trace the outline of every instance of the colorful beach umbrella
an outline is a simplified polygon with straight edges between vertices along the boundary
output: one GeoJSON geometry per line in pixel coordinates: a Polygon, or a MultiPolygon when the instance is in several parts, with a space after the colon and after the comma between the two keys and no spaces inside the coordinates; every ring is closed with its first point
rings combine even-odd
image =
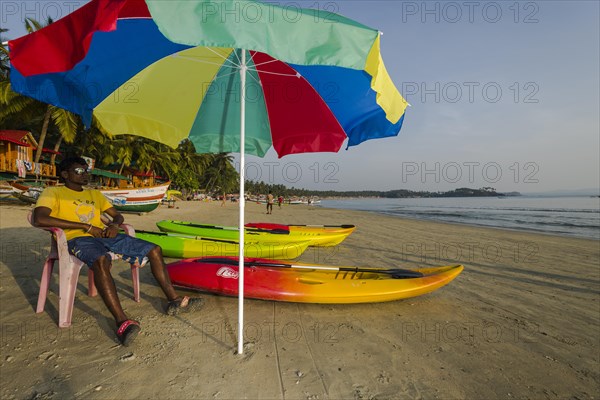
{"type": "MultiPolygon", "coordinates": [[[[271,146],[280,158],[289,154],[312,152],[338,152],[343,145],[354,146],[366,140],[397,135],[402,125],[407,104],[395,87],[384,66],[380,53],[380,32],[334,13],[246,0],[205,1],[201,0],[94,0],[42,30],[9,42],[12,89],[20,93],[79,114],[88,127],[94,118],[108,133],[139,135],[176,147],[183,139],[190,138],[198,152],[241,152],[240,199],[244,196],[244,154],[263,156],[271,146]]],[[[243,249],[240,245],[240,306],[238,353],[243,351],[243,249]]],[[[244,227],[244,202],[240,202],[240,227],[244,227]]],[[[244,229],[240,229],[240,244],[243,240],[244,229]]]]}

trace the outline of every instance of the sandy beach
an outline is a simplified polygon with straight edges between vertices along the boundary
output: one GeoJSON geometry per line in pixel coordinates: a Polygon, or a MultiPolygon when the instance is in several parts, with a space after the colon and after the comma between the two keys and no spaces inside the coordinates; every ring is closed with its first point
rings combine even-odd
{"type": "MultiPolygon", "coordinates": [[[[266,216],[264,206],[251,203],[246,207],[246,221],[306,224],[355,224],[358,228],[343,244],[333,248],[308,248],[299,261],[341,266],[418,268],[424,266],[463,264],[466,269],[456,280],[432,294],[396,302],[352,305],[301,304],[246,300],[245,353],[237,356],[237,299],[202,293],[207,303],[201,312],[171,318],[163,314],[165,302],[148,269],[141,270],[142,302],[133,302],[129,268],[120,262],[112,269],[126,313],[142,323],[142,332],[131,347],[120,347],[114,332],[114,324],[100,297],[87,297],[87,271],[81,271],[71,328],[57,328],[57,281],[55,273],[44,313],[35,313],[42,263],[49,249],[49,234],[27,225],[28,205],[0,204],[0,317],[1,321],[0,398],[5,399],[372,399],[530,399],[559,398],[590,399],[600,397],[600,241],[402,219],[369,213],[287,205],[266,216]]],[[[237,225],[237,205],[233,203],[177,202],[177,208],[164,207],[143,216],[127,214],[125,220],[137,229],[156,230],[154,223],[162,219],[179,219],[226,225],[237,225]]]]}

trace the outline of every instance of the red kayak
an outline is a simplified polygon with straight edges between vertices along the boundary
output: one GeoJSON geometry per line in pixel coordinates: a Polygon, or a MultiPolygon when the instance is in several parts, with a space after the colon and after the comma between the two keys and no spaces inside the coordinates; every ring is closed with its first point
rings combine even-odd
{"type": "MultiPolygon", "coordinates": [[[[246,258],[244,274],[245,282],[245,297],[267,300],[313,303],[361,303],[389,301],[418,296],[434,291],[452,281],[463,269],[462,265],[427,268],[417,270],[360,268],[354,267],[337,267],[299,263],[290,264],[283,261],[253,258],[246,258]]],[[[204,257],[178,261],[167,266],[171,281],[178,286],[230,296],[238,296],[238,257],[204,257]]]]}

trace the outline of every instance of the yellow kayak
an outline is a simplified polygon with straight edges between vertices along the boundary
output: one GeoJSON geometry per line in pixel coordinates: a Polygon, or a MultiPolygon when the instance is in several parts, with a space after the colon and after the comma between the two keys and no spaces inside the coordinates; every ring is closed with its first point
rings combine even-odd
{"type": "MultiPolygon", "coordinates": [[[[303,225],[285,225],[265,223],[252,223],[245,226],[245,240],[260,242],[267,242],[286,243],[300,241],[310,241],[309,246],[314,246],[325,247],[334,246],[340,243],[354,231],[355,225],[329,226],[303,225]]],[[[164,220],[156,223],[157,227],[164,232],[169,232],[215,239],[236,240],[239,238],[239,227],[233,227],[203,224],[193,222],[172,220],[164,220]]]]}
{"type": "Polygon", "coordinates": [[[289,231],[290,237],[301,237],[311,240],[311,246],[322,247],[328,247],[337,245],[347,238],[356,228],[354,225],[287,225],[268,223],[249,223],[244,226],[251,228],[279,231],[289,231]]]}

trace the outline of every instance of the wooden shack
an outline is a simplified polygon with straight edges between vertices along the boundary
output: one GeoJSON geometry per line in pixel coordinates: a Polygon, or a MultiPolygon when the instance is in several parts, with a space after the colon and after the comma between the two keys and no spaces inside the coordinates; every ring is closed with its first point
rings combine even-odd
{"type": "Polygon", "coordinates": [[[154,171],[144,172],[137,170],[134,166],[130,166],[123,169],[123,174],[128,176],[129,181],[127,181],[128,187],[132,187],[136,188],[143,187],[149,187],[157,185],[163,182],[168,181],[168,179],[163,179],[155,175],[154,171]]]}
{"type": "Polygon", "coordinates": [[[0,130],[0,178],[5,179],[22,179],[57,178],[55,165],[34,162],[34,155],[38,145],[30,132],[19,130],[0,130]]]}

